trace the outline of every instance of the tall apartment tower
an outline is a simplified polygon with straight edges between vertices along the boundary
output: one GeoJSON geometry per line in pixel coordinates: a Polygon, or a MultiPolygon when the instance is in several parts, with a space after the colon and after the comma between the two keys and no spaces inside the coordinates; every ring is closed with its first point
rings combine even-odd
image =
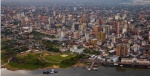
{"type": "Polygon", "coordinates": [[[106,33],[104,32],[98,32],[96,36],[97,36],[97,40],[105,41],[106,39],[106,33]]]}
{"type": "Polygon", "coordinates": [[[149,37],[148,38],[150,42],[150,32],[149,30],[149,36],[148,34],[149,37]]]}
{"type": "Polygon", "coordinates": [[[118,20],[115,25],[116,29],[116,35],[119,35],[119,31],[120,29],[118,20]]]}
{"type": "Polygon", "coordinates": [[[118,44],[116,48],[116,55],[119,56],[123,57],[127,56],[128,52],[127,45],[124,45],[118,44]]]}

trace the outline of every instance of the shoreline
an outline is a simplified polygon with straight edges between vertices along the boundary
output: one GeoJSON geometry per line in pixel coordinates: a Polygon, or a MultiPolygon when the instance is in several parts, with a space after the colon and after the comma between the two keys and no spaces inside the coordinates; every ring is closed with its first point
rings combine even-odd
{"type": "MultiPolygon", "coordinates": [[[[65,68],[60,68],[59,65],[54,65],[50,67],[50,66],[44,68],[30,69],[26,69],[16,68],[11,66],[7,64],[8,65],[6,65],[0,68],[6,68],[7,70],[16,71],[21,70],[30,71],[39,70],[50,69],[54,68],[52,69],[67,69],[65,68]]],[[[77,63],[69,67],[66,68],[80,67],[83,67],[87,65],[83,63],[77,63]]]]}

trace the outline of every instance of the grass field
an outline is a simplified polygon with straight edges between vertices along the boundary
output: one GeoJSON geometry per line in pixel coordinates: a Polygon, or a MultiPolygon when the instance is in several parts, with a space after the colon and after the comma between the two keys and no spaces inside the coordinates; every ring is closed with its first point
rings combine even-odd
{"type": "Polygon", "coordinates": [[[65,53],[54,53],[50,52],[52,53],[48,52],[44,52],[43,54],[42,52],[42,55],[44,58],[45,59],[52,63],[59,63],[63,60],[68,59],[75,56],[75,54],[67,53],[69,52],[65,53]]]}
{"type": "Polygon", "coordinates": [[[10,69],[28,69],[33,70],[41,68],[51,67],[56,68],[64,68],[72,66],[70,65],[62,65],[61,62],[62,61],[66,59],[68,59],[72,57],[75,57],[76,55],[77,54],[72,54],[68,52],[60,53],[58,53],[45,51],[41,53],[24,53],[16,55],[16,56],[15,60],[11,60],[10,63],[5,67],[8,67],[10,69]]]}

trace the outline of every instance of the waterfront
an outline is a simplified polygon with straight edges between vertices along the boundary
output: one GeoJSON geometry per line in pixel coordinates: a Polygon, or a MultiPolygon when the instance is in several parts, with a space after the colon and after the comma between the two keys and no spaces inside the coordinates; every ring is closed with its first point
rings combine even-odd
{"type": "MultiPolygon", "coordinates": [[[[150,69],[137,69],[133,68],[135,69],[131,68],[129,69],[125,68],[127,69],[122,69],[122,70],[116,67],[106,67],[100,66],[98,70],[99,71],[89,71],[85,69],[84,69],[81,67],[77,68],[74,70],[73,68],[57,69],[55,70],[58,70],[58,73],[54,74],[50,74],[50,76],[127,76],[125,75],[132,76],[150,76],[150,69]]],[[[47,71],[49,69],[40,70],[30,71],[24,70],[12,71],[5,69],[1,69],[2,76],[47,76],[42,74],[43,71],[47,71]]]]}

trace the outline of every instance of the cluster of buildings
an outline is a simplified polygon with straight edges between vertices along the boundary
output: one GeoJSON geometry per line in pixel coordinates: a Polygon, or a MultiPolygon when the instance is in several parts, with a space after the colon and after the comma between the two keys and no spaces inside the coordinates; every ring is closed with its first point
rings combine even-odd
{"type": "MultiPolygon", "coordinates": [[[[3,7],[2,5],[1,13],[2,11],[1,17],[1,21],[5,26],[6,27],[10,27],[17,26],[21,31],[28,32],[36,31],[42,33],[56,36],[51,40],[57,40],[62,42],[63,46],[61,49],[65,49],[63,51],[68,50],[68,49],[73,52],[82,53],[85,48],[87,48],[98,51],[102,52],[101,56],[105,55],[105,57],[110,56],[115,56],[122,57],[121,63],[122,62],[129,62],[131,61],[127,59],[133,58],[140,59],[136,61],[140,62],[143,58],[145,62],[149,64],[150,58],[150,21],[148,18],[150,13],[149,9],[150,8],[131,6],[135,8],[124,7],[120,9],[116,7],[108,8],[107,7],[103,8],[96,6],[90,7],[92,6],[85,6],[79,5],[81,6],[73,6],[69,7],[65,6],[59,6],[47,7],[49,6],[42,7],[34,6],[12,7],[3,7]]],[[[45,39],[45,37],[42,38],[45,39]]]]}

